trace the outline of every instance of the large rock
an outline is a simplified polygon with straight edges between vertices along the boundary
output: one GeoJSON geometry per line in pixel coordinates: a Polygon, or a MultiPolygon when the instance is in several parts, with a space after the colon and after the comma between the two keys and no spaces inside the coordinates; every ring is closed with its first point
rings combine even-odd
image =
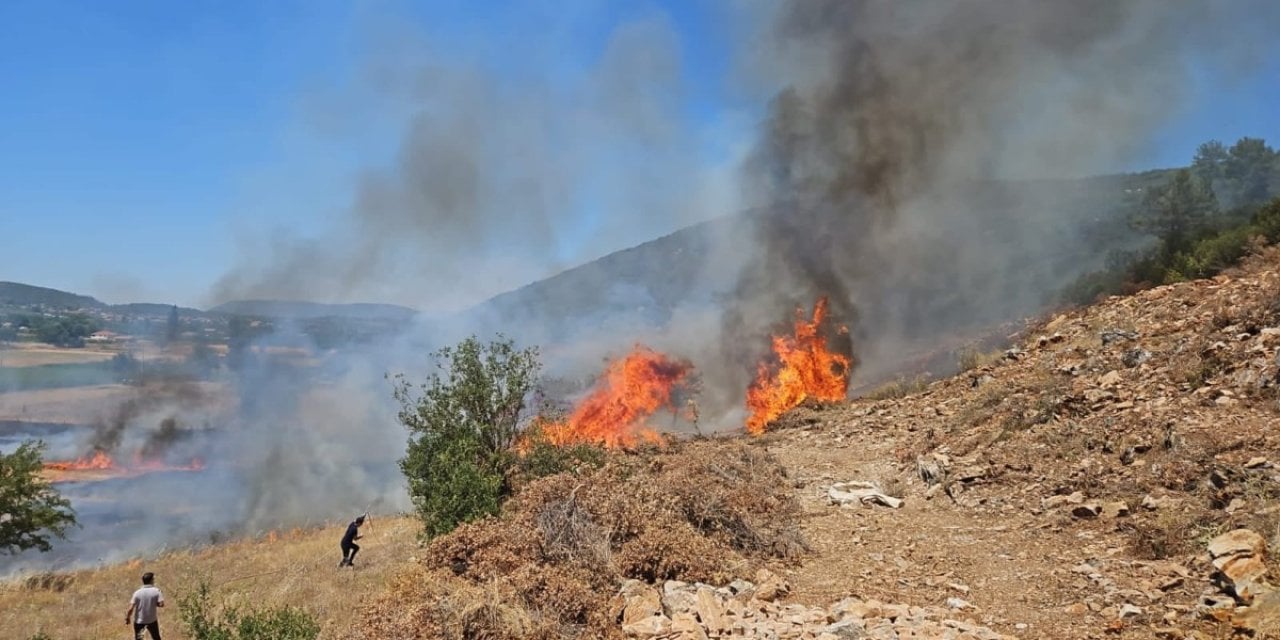
{"type": "Polygon", "coordinates": [[[706,586],[702,586],[697,590],[696,601],[696,609],[698,617],[704,627],[710,632],[717,633],[728,628],[728,623],[724,611],[713,590],[706,586]]]}
{"type": "Polygon", "coordinates": [[[1232,620],[1234,626],[1240,629],[1250,631],[1255,637],[1274,637],[1280,634],[1280,591],[1270,591],[1257,596],[1250,606],[1237,608],[1232,620]]]}
{"type": "Polygon", "coordinates": [[[1213,564],[1229,582],[1237,599],[1242,603],[1247,604],[1258,594],[1274,590],[1265,580],[1267,570],[1265,564],[1266,542],[1262,536],[1248,529],[1237,529],[1218,536],[1209,543],[1208,548],[1213,564]]]}
{"type": "Polygon", "coordinates": [[[783,579],[767,569],[760,569],[756,576],[756,582],[757,586],[754,596],[756,599],[768,602],[786,596],[790,591],[790,585],[783,579]]]}
{"type": "Polygon", "coordinates": [[[623,599],[623,607],[621,617],[624,626],[655,616],[663,614],[661,598],[656,588],[637,580],[626,580],[621,589],[621,595],[623,599]]]}

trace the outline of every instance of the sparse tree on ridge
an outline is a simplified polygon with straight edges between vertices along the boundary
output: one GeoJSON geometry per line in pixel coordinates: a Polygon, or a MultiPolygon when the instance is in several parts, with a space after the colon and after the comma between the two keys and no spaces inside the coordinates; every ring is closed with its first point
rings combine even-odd
{"type": "Polygon", "coordinates": [[[1206,225],[1210,217],[1217,212],[1217,204],[1212,188],[1189,170],[1185,169],[1176,172],[1171,180],[1162,187],[1149,191],[1144,198],[1140,214],[1134,221],[1135,226],[1156,233],[1162,240],[1164,252],[1172,253],[1184,250],[1194,234],[1206,225]]]}
{"type": "Polygon", "coordinates": [[[167,344],[171,344],[176,341],[179,333],[180,327],[178,308],[175,304],[171,309],[168,315],[165,338],[167,344]]]}
{"type": "Polygon", "coordinates": [[[35,442],[22,443],[12,454],[0,454],[0,553],[11,554],[33,548],[45,553],[52,548],[50,537],[64,538],[67,529],[77,523],[69,501],[40,476],[43,444],[35,442]]]}
{"type": "Polygon", "coordinates": [[[1234,192],[1233,206],[1257,205],[1266,201],[1271,193],[1272,181],[1277,171],[1277,153],[1267,145],[1263,139],[1245,137],[1236,142],[1228,151],[1228,156],[1223,164],[1223,176],[1234,192]]]}

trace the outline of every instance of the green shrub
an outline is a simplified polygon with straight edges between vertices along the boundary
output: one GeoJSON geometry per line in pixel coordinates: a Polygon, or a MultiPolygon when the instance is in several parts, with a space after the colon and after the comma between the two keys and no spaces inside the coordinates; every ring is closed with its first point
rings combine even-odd
{"type": "Polygon", "coordinates": [[[559,473],[599,467],[604,464],[607,453],[600,445],[584,443],[569,445],[555,445],[539,437],[534,430],[526,440],[527,444],[519,461],[519,471],[528,478],[539,478],[554,475],[559,473]]]}
{"type": "Polygon", "coordinates": [[[433,373],[423,385],[411,386],[401,374],[395,378],[394,394],[401,406],[398,419],[411,431],[405,457],[399,462],[411,495],[424,526],[424,535],[433,537],[453,530],[457,525],[497,513],[500,503],[510,492],[510,477],[519,460],[514,451],[527,400],[534,388],[540,368],[536,348],[516,349],[512,340],[501,338],[484,346],[473,336],[452,347],[435,352],[438,371],[433,373]]]}
{"type": "Polygon", "coordinates": [[[200,580],[195,590],[179,597],[179,616],[193,640],[315,640],[319,635],[321,628],[313,616],[304,610],[289,606],[245,611],[231,606],[218,611],[212,600],[211,590],[207,580],[200,580]]]}

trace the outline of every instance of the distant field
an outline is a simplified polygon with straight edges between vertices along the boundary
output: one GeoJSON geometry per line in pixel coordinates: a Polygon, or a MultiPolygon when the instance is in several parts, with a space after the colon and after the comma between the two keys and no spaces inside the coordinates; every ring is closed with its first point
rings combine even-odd
{"type": "Polygon", "coordinates": [[[0,368],[29,367],[52,365],[89,363],[100,363],[109,360],[115,356],[117,352],[90,348],[70,349],[42,345],[38,346],[25,346],[16,348],[0,349],[0,368]]]}
{"type": "MultiPolygon", "coordinates": [[[[111,411],[122,403],[143,393],[148,392],[146,387],[137,387],[121,384],[106,384],[102,385],[22,391],[0,393],[0,421],[17,421],[70,424],[91,424],[100,419],[105,412],[111,411]]],[[[225,386],[217,383],[197,383],[202,392],[214,402],[229,407],[234,401],[228,394],[225,386]]]]}
{"type": "Polygon", "coordinates": [[[23,391],[101,385],[113,383],[119,379],[119,375],[113,368],[111,363],[99,361],[12,367],[0,367],[0,393],[12,390],[23,391]]]}

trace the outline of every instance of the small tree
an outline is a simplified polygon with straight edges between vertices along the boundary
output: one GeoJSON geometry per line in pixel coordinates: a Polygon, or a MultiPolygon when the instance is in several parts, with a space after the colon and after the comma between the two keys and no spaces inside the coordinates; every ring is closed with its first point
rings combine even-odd
{"type": "Polygon", "coordinates": [[[1217,204],[1212,189],[1204,181],[1184,169],[1175,173],[1172,179],[1164,186],[1151,190],[1143,200],[1141,211],[1133,222],[1138,228],[1154,232],[1160,237],[1165,253],[1172,254],[1186,249],[1193,235],[1204,228],[1210,218],[1217,210],[1217,204]]]}
{"type": "Polygon", "coordinates": [[[169,313],[166,325],[165,342],[168,344],[174,343],[177,339],[180,329],[180,322],[178,309],[177,305],[173,305],[169,313]]]}
{"type": "Polygon", "coordinates": [[[461,523],[497,513],[501,500],[509,493],[509,473],[517,462],[513,450],[528,397],[534,388],[540,368],[536,348],[517,349],[512,341],[502,337],[484,346],[473,336],[455,346],[434,352],[437,369],[424,384],[413,386],[401,375],[396,376],[394,394],[401,405],[399,419],[411,432],[405,457],[399,462],[428,537],[447,533],[461,523]]]}
{"type": "Polygon", "coordinates": [[[25,442],[12,454],[0,454],[0,553],[11,554],[33,548],[46,552],[51,549],[50,537],[65,538],[66,530],[77,523],[69,501],[41,477],[43,444],[38,442],[25,442]]]}

